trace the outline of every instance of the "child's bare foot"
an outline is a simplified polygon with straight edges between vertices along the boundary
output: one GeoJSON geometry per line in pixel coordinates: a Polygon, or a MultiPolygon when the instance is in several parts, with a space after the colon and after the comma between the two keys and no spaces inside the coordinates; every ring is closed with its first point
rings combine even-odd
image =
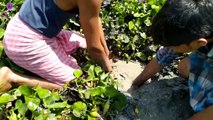
{"type": "Polygon", "coordinates": [[[11,87],[12,89],[12,84],[11,86],[12,82],[11,75],[12,74],[14,73],[7,67],[3,67],[1,68],[0,69],[0,91],[8,91],[11,87]]]}

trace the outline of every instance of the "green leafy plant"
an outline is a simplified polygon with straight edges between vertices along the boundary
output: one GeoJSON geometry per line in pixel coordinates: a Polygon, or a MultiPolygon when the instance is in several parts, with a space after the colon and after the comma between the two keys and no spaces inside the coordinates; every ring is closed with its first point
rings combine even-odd
{"type": "Polygon", "coordinates": [[[106,119],[111,119],[120,111],[124,108],[127,103],[126,97],[116,89],[117,83],[110,73],[103,72],[99,66],[92,64],[86,64],[88,65],[81,70],[76,70],[74,73],[76,79],[70,82],[65,85],[63,90],[59,91],[51,91],[44,89],[39,86],[32,88],[25,86],[20,86],[17,88],[11,90],[6,93],[2,93],[0,97],[0,110],[4,111],[5,114],[2,115],[1,118],[6,118],[12,120],[27,120],[31,119],[40,120],[55,120],[60,119],[67,120],[65,119],[87,120],[106,119]]]}
{"type": "Polygon", "coordinates": [[[3,37],[7,24],[12,17],[17,13],[23,3],[24,0],[9,0],[11,1],[5,0],[1,0],[0,3],[0,9],[1,7],[0,12],[0,41],[2,37],[3,39],[3,37]],[[12,9],[8,10],[6,6],[9,2],[12,3],[12,9]]]}
{"type": "Polygon", "coordinates": [[[115,55],[125,59],[128,60],[132,60],[130,59],[144,61],[149,60],[149,57],[152,56],[156,49],[152,49],[149,45],[153,45],[152,40],[150,36],[149,30],[153,16],[157,13],[163,4],[165,0],[150,0],[142,2],[138,2],[138,0],[105,0],[104,3],[101,13],[101,17],[103,22],[103,25],[105,29],[105,33],[108,44],[110,49],[115,55]]]}

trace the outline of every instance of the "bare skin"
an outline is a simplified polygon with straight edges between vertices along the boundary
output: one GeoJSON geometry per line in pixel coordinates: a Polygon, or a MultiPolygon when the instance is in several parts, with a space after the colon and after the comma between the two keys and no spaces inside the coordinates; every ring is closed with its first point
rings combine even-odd
{"type": "Polygon", "coordinates": [[[189,64],[189,58],[187,57],[183,59],[179,62],[178,66],[178,70],[180,75],[185,78],[189,78],[189,66],[190,62],[189,64]]]}
{"type": "Polygon", "coordinates": [[[102,2],[101,0],[90,0],[86,2],[86,5],[84,0],[55,0],[55,2],[59,8],[66,11],[71,10],[78,7],[79,8],[80,16],[80,22],[83,29],[84,34],[87,42],[87,48],[90,55],[93,60],[100,64],[105,71],[112,71],[111,62],[109,59],[109,52],[104,36],[104,34],[100,18],[99,19],[99,14],[102,2]]]}
{"type": "Polygon", "coordinates": [[[78,0],[78,5],[80,13],[80,20],[86,40],[87,44],[87,49],[90,55],[93,60],[100,64],[105,71],[112,71],[112,67],[111,63],[109,59],[108,49],[107,47],[104,39],[102,27],[100,23],[99,13],[100,11],[102,1],[98,0],[88,0],[85,5],[85,0],[78,0]]]}
{"type": "Polygon", "coordinates": [[[213,116],[213,105],[210,106],[206,109],[202,111],[195,114],[190,118],[187,120],[212,120],[213,116]]]}
{"type": "Polygon", "coordinates": [[[45,79],[35,77],[31,77],[26,75],[24,75],[17,73],[14,72],[7,67],[2,67],[0,70],[0,75],[1,73],[0,80],[0,91],[7,91],[15,85],[15,86],[24,85],[32,87],[40,85],[43,89],[44,88],[51,90],[56,89],[56,90],[60,90],[62,87],[60,85],[54,84],[44,80],[45,79]]]}
{"type": "MultiPolygon", "coordinates": [[[[54,0],[55,4],[61,9],[65,11],[69,11],[76,8],[79,8],[80,22],[83,29],[83,32],[85,36],[87,44],[87,49],[92,59],[101,65],[104,70],[109,72],[112,71],[112,67],[111,62],[109,58],[109,52],[104,36],[103,27],[102,29],[101,21],[99,17],[99,14],[102,2],[101,0],[87,0],[85,3],[85,0],[54,0]]],[[[4,67],[0,69],[1,73],[0,80],[0,89],[1,91],[5,91],[9,90],[12,86],[13,84],[20,85],[24,85],[31,86],[31,87],[39,85],[44,88],[52,90],[53,89],[59,89],[63,88],[59,85],[55,84],[49,82],[44,79],[20,74],[14,72],[8,68],[4,67]]]]}
{"type": "Polygon", "coordinates": [[[140,87],[138,86],[140,86],[150,78],[154,76],[156,73],[160,72],[163,68],[164,67],[157,63],[157,62],[156,58],[153,58],[147,65],[141,74],[140,73],[134,81],[133,80],[133,85],[136,86],[140,87]]]}

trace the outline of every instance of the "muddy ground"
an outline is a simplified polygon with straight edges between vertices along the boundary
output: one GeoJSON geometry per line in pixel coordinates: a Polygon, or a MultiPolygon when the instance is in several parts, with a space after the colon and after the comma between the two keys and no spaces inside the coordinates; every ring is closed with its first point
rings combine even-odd
{"type": "Polygon", "coordinates": [[[187,84],[187,80],[179,77],[174,74],[169,74],[165,76],[160,75],[157,77],[151,79],[145,84],[139,88],[132,87],[132,82],[140,73],[143,69],[145,65],[143,65],[137,62],[130,62],[126,63],[125,61],[120,60],[114,64],[114,72],[117,79],[120,84],[119,89],[127,96],[128,100],[128,104],[120,114],[116,118],[116,120],[185,120],[194,113],[192,109],[189,104],[189,94],[187,84]]]}

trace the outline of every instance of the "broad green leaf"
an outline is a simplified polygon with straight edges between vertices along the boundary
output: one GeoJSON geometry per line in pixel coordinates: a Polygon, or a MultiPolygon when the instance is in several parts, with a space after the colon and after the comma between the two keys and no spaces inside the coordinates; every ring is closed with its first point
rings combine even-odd
{"type": "Polygon", "coordinates": [[[39,106],[41,101],[39,98],[36,98],[36,97],[27,97],[27,96],[25,96],[25,102],[28,105],[30,103],[30,105],[32,105],[35,104],[36,106],[39,106]],[[31,104],[32,102],[33,104],[31,104]],[[31,102],[31,103],[30,102],[31,102]]]}
{"type": "Polygon", "coordinates": [[[60,96],[58,92],[54,92],[54,90],[51,95],[51,96],[48,97],[43,100],[44,104],[47,105],[53,104],[55,102],[60,100],[60,96]]]}
{"type": "Polygon", "coordinates": [[[2,28],[0,28],[0,37],[1,39],[4,35],[5,30],[2,28]]]}
{"type": "Polygon", "coordinates": [[[28,110],[34,111],[39,107],[34,103],[30,101],[29,103],[28,101],[27,107],[30,109],[28,110]]]}
{"type": "MultiPolygon", "coordinates": [[[[2,55],[4,50],[3,43],[4,42],[0,41],[0,58],[2,55]]],[[[1,37],[0,36],[0,38],[1,38],[1,37]]]]}
{"type": "Polygon", "coordinates": [[[151,5],[152,10],[153,8],[157,13],[160,9],[160,6],[154,5],[155,4],[151,5]]]}
{"type": "Polygon", "coordinates": [[[51,92],[49,90],[41,88],[40,86],[37,86],[36,89],[35,89],[38,94],[38,96],[42,99],[49,97],[51,94],[51,92]]]}
{"type": "Polygon", "coordinates": [[[101,116],[98,112],[97,108],[93,109],[89,112],[89,114],[92,118],[96,118],[96,119],[101,117],[101,116]]]}
{"type": "Polygon", "coordinates": [[[94,72],[95,66],[93,65],[91,65],[88,70],[88,73],[89,77],[94,78],[95,76],[94,72]]]}
{"type": "Polygon", "coordinates": [[[86,104],[80,101],[76,102],[72,105],[73,111],[72,111],[75,116],[79,118],[84,118],[86,115],[87,108],[86,104]]]}
{"type": "Polygon", "coordinates": [[[19,89],[16,89],[14,93],[15,96],[21,96],[22,95],[19,89]]]}
{"type": "Polygon", "coordinates": [[[92,117],[89,115],[87,115],[87,120],[97,120],[97,118],[96,117],[92,117]]]}
{"type": "Polygon", "coordinates": [[[47,105],[48,108],[64,108],[68,106],[67,102],[65,100],[64,102],[60,102],[54,103],[50,105],[47,105]]]}
{"type": "Polygon", "coordinates": [[[55,115],[56,114],[48,114],[48,115],[46,119],[47,120],[57,120],[57,119],[55,115]]]}
{"type": "Polygon", "coordinates": [[[86,104],[80,101],[76,102],[72,105],[73,110],[74,109],[76,109],[82,111],[86,111],[87,109],[87,108],[86,104]]]}
{"type": "Polygon", "coordinates": [[[96,68],[95,66],[95,72],[98,77],[99,73],[103,72],[102,71],[101,67],[97,66],[96,68]]]}
{"type": "Polygon", "coordinates": [[[79,118],[81,117],[81,111],[77,110],[79,109],[75,109],[72,111],[74,115],[75,116],[79,118]]]}
{"type": "Polygon", "coordinates": [[[133,39],[134,42],[138,40],[139,39],[138,35],[135,35],[133,39]]]}
{"type": "Polygon", "coordinates": [[[129,59],[129,55],[126,53],[124,53],[124,57],[127,59],[129,59]]]}
{"type": "Polygon", "coordinates": [[[44,114],[40,114],[39,116],[35,116],[34,119],[37,120],[45,120],[46,119],[44,114]]]}
{"type": "Polygon", "coordinates": [[[93,88],[91,88],[86,91],[85,94],[86,99],[89,99],[91,95],[91,97],[97,96],[101,96],[105,91],[105,88],[103,87],[97,86],[99,87],[93,88]]]}
{"type": "Polygon", "coordinates": [[[78,78],[83,74],[83,71],[79,69],[78,69],[74,71],[74,75],[77,79],[78,78]]]}
{"type": "Polygon", "coordinates": [[[147,19],[143,22],[147,25],[145,26],[151,26],[151,22],[148,16],[147,19]]]}
{"type": "Polygon", "coordinates": [[[16,113],[15,115],[13,108],[10,112],[9,120],[18,120],[16,113]]]}
{"type": "Polygon", "coordinates": [[[130,30],[132,30],[134,27],[134,23],[135,22],[131,21],[128,23],[129,29],[130,30]]]}
{"type": "Polygon", "coordinates": [[[30,96],[32,92],[32,89],[30,87],[26,86],[19,86],[18,88],[21,93],[26,96],[30,96]]]}
{"type": "Polygon", "coordinates": [[[107,78],[109,74],[108,73],[104,73],[104,72],[99,76],[101,81],[103,81],[107,78]]]}
{"type": "Polygon", "coordinates": [[[117,95],[115,99],[114,97],[114,101],[111,105],[113,110],[114,109],[118,111],[120,111],[127,105],[127,101],[128,102],[126,97],[122,94],[121,93],[117,95]]]}
{"type": "Polygon", "coordinates": [[[146,57],[142,52],[138,52],[134,54],[136,55],[135,56],[142,60],[143,61],[147,60],[146,59],[146,57]]]}
{"type": "Polygon", "coordinates": [[[106,103],[104,105],[103,111],[103,115],[105,115],[108,111],[110,107],[110,99],[108,99],[106,103]]]}
{"type": "Polygon", "coordinates": [[[132,15],[135,17],[140,17],[141,15],[141,13],[136,13],[132,15]]]}
{"type": "Polygon", "coordinates": [[[5,93],[1,95],[0,98],[0,104],[4,104],[14,100],[15,98],[15,97],[7,93],[5,93]]]}
{"type": "Polygon", "coordinates": [[[15,105],[15,109],[18,109],[18,113],[22,115],[23,116],[25,116],[25,114],[28,109],[27,105],[24,103],[23,103],[21,99],[20,99],[16,101],[15,105]]]}
{"type": "Polygon", "coordinates": [[[106,86],[105,95],[107,96],[111,98],[112,98],[118,95],[119,94],[120,94],[118,90],[117,90],[113,87],[112,86],[108,86],[107,88],[106,86]]]}
{"type": "Polygon", "coordinates": [[[144,32],[140,34],[142,38],[147,39],[147,37],[146,32],[145,34],[144,32]]]}

